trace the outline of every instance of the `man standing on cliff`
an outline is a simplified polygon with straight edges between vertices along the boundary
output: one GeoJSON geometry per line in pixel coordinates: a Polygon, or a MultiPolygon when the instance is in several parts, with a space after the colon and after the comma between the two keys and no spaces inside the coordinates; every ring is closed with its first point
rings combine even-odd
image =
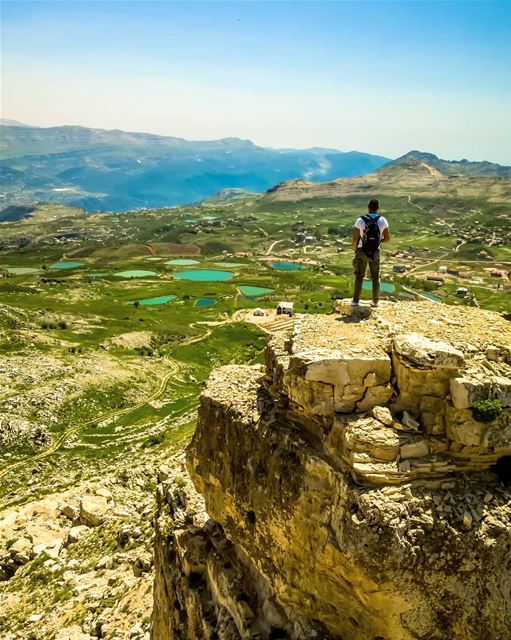
{"type": "Polygon", "coordinates": [[[357,307],[359,304],[363,281],[368,264],[372,281],[372,305],[377,306],[379,300],[380,284],[379,278],[380,258],[380,243],[390,241],[389,225],[386,219],[378,214],[379,206],[379,200],[371,199],[368,204],[368,214],[357,218],[353,232],[352,245],[355,252],[353,262],[355,281],[352,305],[357,307]]]}

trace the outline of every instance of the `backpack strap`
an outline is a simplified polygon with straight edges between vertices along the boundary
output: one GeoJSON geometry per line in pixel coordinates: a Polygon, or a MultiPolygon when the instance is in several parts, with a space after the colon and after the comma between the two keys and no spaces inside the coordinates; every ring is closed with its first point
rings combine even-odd
{"type": "Polygon", "coordinates": [[[376,215],[376,217],[370,217],[369,214],[365,214],[367,215],[362,216],[362,220],[367,224],[370,222],[378,222],[381,216],[380,215],[376,215]]]}

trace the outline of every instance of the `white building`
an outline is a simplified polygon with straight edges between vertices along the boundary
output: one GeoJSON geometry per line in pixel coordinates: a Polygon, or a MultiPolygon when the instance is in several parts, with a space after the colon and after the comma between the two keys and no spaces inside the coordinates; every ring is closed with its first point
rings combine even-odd
{"type": "Polygon", "coordinates": [[[293,306],[294,306],[292,302],[281,301],[277,306],[277,315],[287,315],[292,316],[293,314],[293,306]]]}

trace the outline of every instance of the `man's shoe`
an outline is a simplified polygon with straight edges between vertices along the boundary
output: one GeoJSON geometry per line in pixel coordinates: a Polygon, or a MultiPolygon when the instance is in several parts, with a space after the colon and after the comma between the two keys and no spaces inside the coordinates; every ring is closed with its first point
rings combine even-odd
{"type": "Polygon", "coordinates": [[[359,306],[359,302],[357,301],[352,300],[351,302],[351,306],[359,306]]]}
{"type": "Polygon", "coordinates": [[[371,304],[372,307],[377,307],[379,303],[379,301],[372,301],[371,304]]]}

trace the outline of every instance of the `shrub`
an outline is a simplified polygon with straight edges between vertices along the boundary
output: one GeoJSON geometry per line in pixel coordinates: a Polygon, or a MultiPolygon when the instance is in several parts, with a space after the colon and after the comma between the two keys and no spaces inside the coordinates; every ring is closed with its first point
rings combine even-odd
{"type": "Polygon", "coordinates": [[[225,251],[229,253],[233,253],[234,251],[233,247],[228,244],[218,240],[212,240],[205,243],[201,248],[201,254],[205,256],[218,255],[225,251]]]}
{"type": "Polygon", "coordinates": [[[491,422],[501,414],[503,409],[502,404],[499,399],[486,399],[475,404],[472,409],[473,417],[480,422],[491,422]]]}

